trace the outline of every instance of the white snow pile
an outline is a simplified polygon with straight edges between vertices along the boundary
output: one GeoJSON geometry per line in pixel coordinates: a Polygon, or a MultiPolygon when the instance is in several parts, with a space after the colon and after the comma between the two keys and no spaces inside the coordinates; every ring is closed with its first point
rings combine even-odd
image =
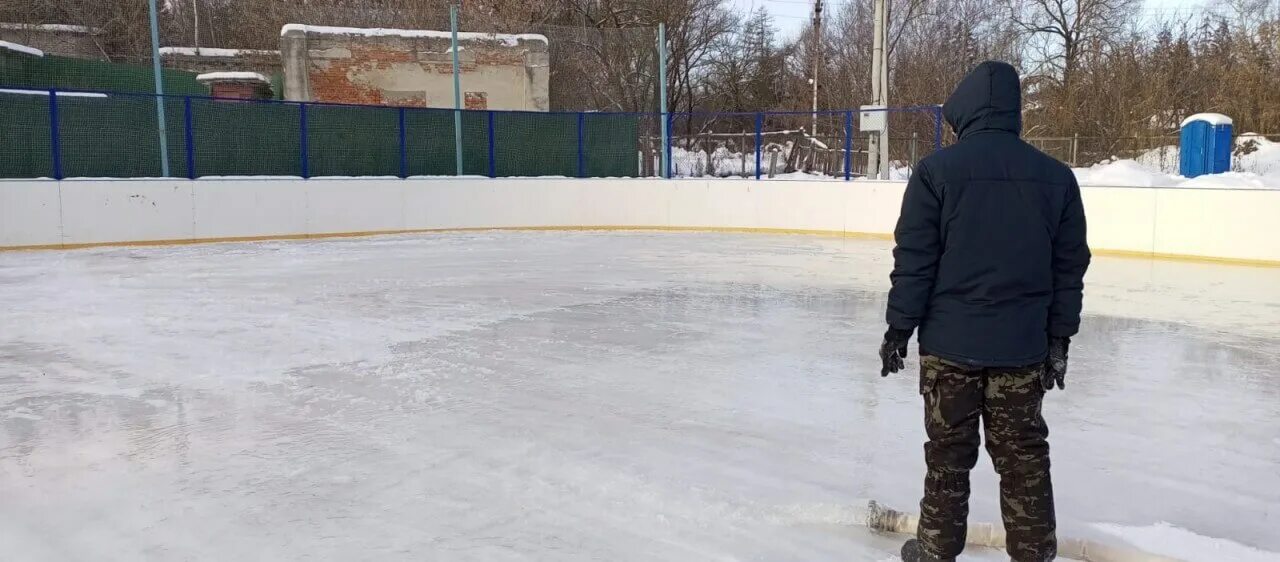
{"type": "MultiPolygon", "coordinates": [[[[691,150],[676,146],[671,148],[672,172],[675,177],[739,177],[756,175],[756,160],[754,151],[746,153],[735,151],[722,145],[714,149],[709,153],[704,149],[691,150]]],[[[777,163],[778,174],[785,166],[792,144],[789,142],[772,146],[778,152],[777,163]]],[[[761,169],[763,174],[768,174],[772,155],[767,148],[761,157],[761,169]]]]}
{"type": "MultiPolygon", "coordinates": [[[[69,97],[92,98],[107,98],[107,94],[102,93],[84,92],[68,92],[58,91],[56,94],[58,98],[69,97]]],[[[9,89],[0,89],[0,94],[25,95],[48,96],[49,92],[45,90],[9,89]]]]}
{"type": "MultiPolygon", "coordinates": [[[[452,35],[451,31],[394,29],[382,28],[362,28],[321,26],[301,24],[286,24],[281,31],[282,36],[291,31],[315,34],[348,35],[371,37],[432,38],[439,39],[450,39],[452,35]]],[[[548,43],[547,37],[540,34],[510,34],[475,32],[458,32],[458,41],[500,41],[506,46],[513,47],[518,46],[520,41],[528,41],[548,43]]]]}
{"type": "Polygon", "coordinates": [[[1254,562],[1274,561],[1280,559],[1280,554],[1261,550],[1225,539],[1206,537],[1164,522],[1149,526],[1129,526],[1110,524],[1095,524],[1094,527],[1108,534],[1119,537],[1145,551],[1192,562],[1217,562],[1221,561],[1254,562]]]}
{"type": "Polygon", "coordinates": [[[1133,159],[1122,159],[1106,161],[1087,168],[1078,168],[1074,170],[1080,185],[1143,187],[1165,187],[1221,189],[1280,189],[1280,144],[1255,134],[1247,133],[1236,137],[1231,172],[1187,178],[1177,174],[1180,154],[1177,145],[1153,149],[1133,159]]]}
{"type": "MultiPolygon", "coordinates": [[[[905,181],[909,180],[913,169],[905,162],[897,160],[890,161],[888,181],[905,181]]],[[[872,181],[879,178],[859,178],[858,181],[872,181]]]]}
{"type": "Polygon", "coordinates": [[[269,79],[261,73],[240,71],[232,72],[214,72],[199,74],[195,79],[199,82],[226,81],[251,81],[265,83],[270,83],[269,79]]]}
{"type": "Polygon", "coordinates": [[[261,56],[276,56],[280,54],[278,50],[239,49],[198,47],[161,47],[158,52],[163,56],[185,56],[218,57],[261,56]]]}
{"type": "Polygon", "coordinates": [[[20,44],[4,41],[0,41],[0,50],[7,50],[20,53],[38,57],[43,57],[44,53],[42,50],[20,44]]]}
{"type": "Polygon", "coordinates": [[[9,30],[34,31],[91,34],[97,34],[101,32],[99,29],[79,25],[57,24],[37,24],[15,23],[0,23],[0,29],[9,30]]]}
{"type": "MultiPolygon", "coordinates": [[[[721,144],[709,152],[704,148],[688,149],[673,145],[671,150],[672,174],[676,177],[740,178],[744,177],[754,179],[756,175],[756,156],[754,150],[743,153],[721,144]]],[[[844,180],[843,172],[832,175],[807,170],[784,172],[795,141],[767,142],[761,155],[760,175],[768,176],[771,166],[776,166],[772,179],[805,179],[812,180],[833,179],[844,180]],[[773,159],[776,152],[776,165],[773,159]]],[[[890,170],[890,180],[905,181],[910,177],[911,169],[905,162],[893,161],[890,170]]],[[[818,143],[816,139],[806,138],[806,142],[818,143]]],[[[856,178],[863,181],[869,178],[856,178]]]]}
{"type": "Polygon", "coordinates": [[[1203,121],[1213,126],[1225,125],[1229,125],[1233,124],[1233,120],[1228,116],[1218,113],[1197,113],[1186,118],[1180,123],[1180,128],[1184,128],[1189,124],[1196,121],[1203,121]]]}

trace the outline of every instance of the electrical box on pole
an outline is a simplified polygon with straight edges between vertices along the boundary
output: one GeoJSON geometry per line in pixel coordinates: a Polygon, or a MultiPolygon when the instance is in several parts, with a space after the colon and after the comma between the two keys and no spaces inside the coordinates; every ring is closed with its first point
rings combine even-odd
{"type": "Polygon", "coordinates": [[[887,129],[887,116],[888,112],[886,106],[880,105],[865,105],[860,107],[859,118],[859,130],[863,132],[880,132],[887,129]]]}

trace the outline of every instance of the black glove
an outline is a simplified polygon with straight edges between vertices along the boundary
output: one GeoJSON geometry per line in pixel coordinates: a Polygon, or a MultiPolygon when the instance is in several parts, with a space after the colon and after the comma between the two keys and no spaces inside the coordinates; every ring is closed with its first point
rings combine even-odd
{"type": "Polygon", "coordinates": [[[890,327],[885,334],[883,342],[879,350],[882,366],[881,377],[886,376],[890,373],[896,373],[904,368],[904,359],[908,353],[907,345],[912,333],[912,330],[901,330],[890,327]]]}
{"type": "Polygon", "coordinates": [[[1054,337],[1049,339],[1049,352],[1044,364],[1041,381],[1044,390],[1051,390],[1056,382],[1058,389],[1065,389],[1064,379],[1068,369],[1068,350],[1071,339],[1054,337]]]}

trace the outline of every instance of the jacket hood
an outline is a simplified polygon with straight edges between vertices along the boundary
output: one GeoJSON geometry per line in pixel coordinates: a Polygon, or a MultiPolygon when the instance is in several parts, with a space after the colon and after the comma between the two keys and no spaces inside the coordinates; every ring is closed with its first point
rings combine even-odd
{"type": "Polygon", "coordinates": [[[980,64],[965,76],[943,106],[944,117],[959,138],[981,131],[1001,131],[1021,134],[1021,89],[1018,74],[1012,66],[1004,62],[988,61],[980,64]]]}

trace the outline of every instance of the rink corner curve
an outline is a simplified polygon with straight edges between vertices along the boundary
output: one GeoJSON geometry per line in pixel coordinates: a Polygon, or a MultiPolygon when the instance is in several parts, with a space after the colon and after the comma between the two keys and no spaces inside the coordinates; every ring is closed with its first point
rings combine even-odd
{"type": "MultiPolygon", "coordinates": [[[[227,178],[191,180],[12,180],[0,182],[0,250],[70,249],[120,245],[154,245],[304,239],[478,230],[622,230],[788,234],[891,240],[905,184],[892,182],[770,181],[513,178],[433,178],[404,180],[389,178],[332,178],[327,180],[227,178]]],[[[1089,220],[1089,242],[1097,254],[1277,267],[1280,261],[1280,190],[1211,190],[1082,187],[1089,220]]]]}

